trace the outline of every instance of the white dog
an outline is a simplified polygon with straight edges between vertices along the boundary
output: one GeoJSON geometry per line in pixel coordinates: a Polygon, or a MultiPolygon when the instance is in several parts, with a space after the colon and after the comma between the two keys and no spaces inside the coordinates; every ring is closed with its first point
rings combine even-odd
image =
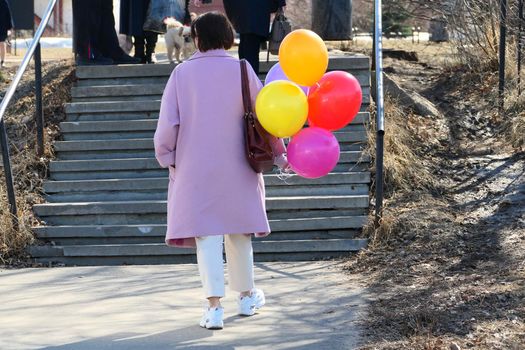
{"type": "Polygon", "coordinates": [[[186,59],[190,57],[190,56],[195,50],[194,44],[190,38],[191,34],[191,29],[187,26],[182,26],[184,25],[173,18],[168,18],[164,21],[167,27],[167,31],[165,35],[165,41],[167,49],[167,54],[169,62],[172,63],[174,62],[173,55],[174,51],[177,62],[182,62],[181,57],[181,52],[183,58],[186,59]]]}

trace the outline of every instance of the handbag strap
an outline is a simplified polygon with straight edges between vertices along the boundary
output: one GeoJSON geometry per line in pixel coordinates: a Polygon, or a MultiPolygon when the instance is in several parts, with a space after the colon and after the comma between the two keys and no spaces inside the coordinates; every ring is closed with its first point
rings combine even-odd
{"type": "Polygon", "coordinates": [[[240,62],[241,71],[242,91],[243,102],[245,115],[249,115],[248,114],[253,112],[252,105],[250,90],[248,77],[247,72],[247,64],[245,59],[241,59],[240,62]]]}

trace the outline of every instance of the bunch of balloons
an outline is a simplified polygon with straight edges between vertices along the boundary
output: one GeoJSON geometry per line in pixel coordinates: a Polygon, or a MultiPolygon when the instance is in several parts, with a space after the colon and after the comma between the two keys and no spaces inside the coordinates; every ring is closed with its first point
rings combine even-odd
{"type": "Polygon", "coordinates": [[[269,71],[265,83],[256,100],[256,113],[261,124],[270,134],[280,138],[292,137],[288,147],[288,161],[293,171],[304,178],[318,178],[326,175],[335,168],[340,156],[340,146],[332,131],[343,128],[353,120],[360,110],[362,99],[362,92],[358,80],[350,74],[342,71],[326,72],[328,65],[328,51],[322,39],[315,33],[309,30],[300,29],[292,32],[283,40],[279,53],[279,62],[269,71]],[[303,129],[308,118],[309,127],[303,129]]]}

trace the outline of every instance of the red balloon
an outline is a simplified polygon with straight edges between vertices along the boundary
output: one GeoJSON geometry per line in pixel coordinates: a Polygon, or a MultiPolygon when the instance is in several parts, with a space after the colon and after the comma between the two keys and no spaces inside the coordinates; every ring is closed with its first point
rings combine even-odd
{"type": "Polygon", "coordinates": [[[362,91],[358,80],[352,75],[346,72],[340,71],[334,71],[325,74],[318,83],[311,87],[308,95],[309,111],[308,119],[309,125],[318,127],[332,131],[340,129],[346,126],[356,117],[360,110],[362,101],[362,91]]]}

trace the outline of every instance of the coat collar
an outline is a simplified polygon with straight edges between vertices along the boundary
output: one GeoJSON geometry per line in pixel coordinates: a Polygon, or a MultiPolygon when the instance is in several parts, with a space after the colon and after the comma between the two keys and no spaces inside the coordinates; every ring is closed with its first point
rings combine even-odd
{"type": "Polygon", "coordinates": [[[232,57],[226,50],[222,49],[218,49],[214,50],[209,50],[205,52],[198,51],[194,53],[194,54],[190,59],[190,60],[207,57],[226,57],[230,58],[232,57]]]}

